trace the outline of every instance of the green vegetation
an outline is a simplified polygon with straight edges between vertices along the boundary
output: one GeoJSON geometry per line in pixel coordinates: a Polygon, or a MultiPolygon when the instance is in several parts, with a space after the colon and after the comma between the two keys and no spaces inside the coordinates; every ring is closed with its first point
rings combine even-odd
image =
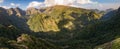
{"type": "Polygon", "coordinates": [[[48,16],[44,14],[37,14],[33,16],[28,22],[28,24],[31,29],[32,30],[36,32],[43,31],[47,32],[50,31],[59,31],[58,27],[55,22],[54,19],[50,19],[49,16],[48,16]]]}
{"type": "Polygon", "coordinates": [[[18,43],[21,45],[23,45],[27,47],[29,49],[62,49],[58,47],[57,47],[54,45],[50,43],[43,39],[39,39],[35,37],[25,34],[22,34],[18,39],[18,43]]]}
{"type": "Polygon", "coordinates": [[[11,25],[9,26],[0,25],[0,37],[3,37],[11,39],[15,39],[19,36],[21,31],[15,27],[11,25]]]}

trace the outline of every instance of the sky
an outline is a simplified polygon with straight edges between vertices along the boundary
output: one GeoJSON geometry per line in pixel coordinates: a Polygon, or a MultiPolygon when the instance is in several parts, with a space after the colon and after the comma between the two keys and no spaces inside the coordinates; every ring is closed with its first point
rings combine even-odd
{"type": "Polygon", "coordinates": [[[57,5],[62,5],[76,7],[80,8],[93,9],[105,10],[110,8],[117,9],[119,6],[120,8],[120,0],[0,0],[0,7],[6,8],[6,9],[18,7],[24,10],[26,10],[28,8],[33,7],[37,8],[46,7],[57,5]]]}

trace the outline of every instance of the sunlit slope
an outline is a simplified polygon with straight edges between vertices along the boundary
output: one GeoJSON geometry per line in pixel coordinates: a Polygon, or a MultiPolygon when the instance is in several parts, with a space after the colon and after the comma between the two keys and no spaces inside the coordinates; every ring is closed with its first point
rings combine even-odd
{"type": "Polygon", "coordinates": [[[45,32],[53,31],[56,32],[62,30],[60,29],[65,29],[70,30],[79,29],[85,26],[90,23],[94,22],[94,21],[99,19],[100,18],[99,14],[96,13],[92,11],[86,9],[71,7],[59,5],[55,5],[57,6],[54,6],[46,8],[46,9],[43,13],[35,14],[28,20],[28,24],[31,30],[35,32],[42,32],[40,31],[45,32]]]}

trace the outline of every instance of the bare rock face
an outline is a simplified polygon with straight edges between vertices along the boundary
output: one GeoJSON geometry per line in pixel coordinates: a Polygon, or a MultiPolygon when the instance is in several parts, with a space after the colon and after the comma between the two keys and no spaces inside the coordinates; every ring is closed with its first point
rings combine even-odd
{"type": "Polygon", "coordinates": [[[13,9],[16,11],[16,15],[19,16],[24,16],[26,14],[25,11],[24,11],[17,7],[18,8],[13,9]]]}
{"type": "Polygon", "coordinates": [[[31,7],[32,8],[28,8],[26,12],[27,15],[31,15],[39,13],[41,13],[40,10],[39,10],[35,8],[31,7]]]}
{"type": "Polygon", "coordinates": [[[13,8],[11,8],[7,10],[8,14],[11,15],[15,15],[16,14],[13,8]]]}
{"type": "Polygon", "coordinates": [[[21,16],[25,16],[26,12],[25,14],[25,11],[24,11],[17,7],[18,8],[12,8],[8,9],[8,11],[9,15],[21,17],[21,16]]]}

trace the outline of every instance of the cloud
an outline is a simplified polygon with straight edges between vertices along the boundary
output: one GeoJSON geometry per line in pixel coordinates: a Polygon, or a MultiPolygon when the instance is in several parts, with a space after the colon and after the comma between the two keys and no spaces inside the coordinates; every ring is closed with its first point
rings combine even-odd
{"type": "Polygon", "coordinates": [[[47,6],[58,5],[68,5],[81,4],[90,4],[97,3],[90,0],[45,0],[45,2],[44,2],[47,6]]]}
{"type": "Polygon", "coordinates": [[[97,3],[90,0],[45,0],[44,2],[40,2],[34,1],[30,2],[28,6],[27,7],[27,8],[32,7],[44,7],[57,5],[67,5],[68,6],[78,4],[90,4],[97,3]]]}
{"type": "Polygon", "coordinates": [[[20,6],[20,4],[10,3],[10,5],[8,6],[1,6],[0,4],[0,7],[2,7],[6,9],[12,8],[20,6]]]}
{"type": "MultiPolygon", "coordinates": [[[[119,7],[120,5],[120,3],[118,3],[115,1],[117,3],[101,3],[90,0],[45,0],[44,2],[40,2],[34,1],[30,2],[28,6],[27,7],[27,8],[32,7],[38,7],[36,8],[45,7],[57,5],[64,5],[68,6],[77,7],[89,9],[98,9],[103,10],[111,8],[115,9],[119,7]]],[[[120,0],[116,0],[118,1],[120,0]]]]}
{"type": "Polygon", "coordinates": [[[94,2],[90,0],[77,0],[76,3],[83,4],[94,4],[98,2],[94,2]]]}
{"type": "Polygon", "coordinates": [[[0,3],[3,3],[4,1],[5,0],[0,0],[0,3]]]}
{"type": "Polygon", "coordinates": [[[19,4],[11,3],[9,4],[13,7],[17,7],[21,5],[19,4]]]}
{"type": "Polygon", "coordinates": [[[10,4],[13,6],[16,4],[12,3],[10,4]]]}
{"type": "Polygon", "coordinates": [[[57,5],[69,5],[74,3],[76,1],[74,0],[45,0],[45,2],[44,2],[46,6],[50,6],[57,5]]]}
{"type": "Polygon", "coordinates": [[[8,6],[0,6],[1,7],[7,9],[11,8],[8,6]]]}
{"type": "Polygon", "coordinates": [[[40,7],[45,5],[43,4],[45,3],[41,2],[34,1],[30,3],[29,4],[27,7],[27,8],[32,7],[37,7],[35,8],[40,7]]]}

